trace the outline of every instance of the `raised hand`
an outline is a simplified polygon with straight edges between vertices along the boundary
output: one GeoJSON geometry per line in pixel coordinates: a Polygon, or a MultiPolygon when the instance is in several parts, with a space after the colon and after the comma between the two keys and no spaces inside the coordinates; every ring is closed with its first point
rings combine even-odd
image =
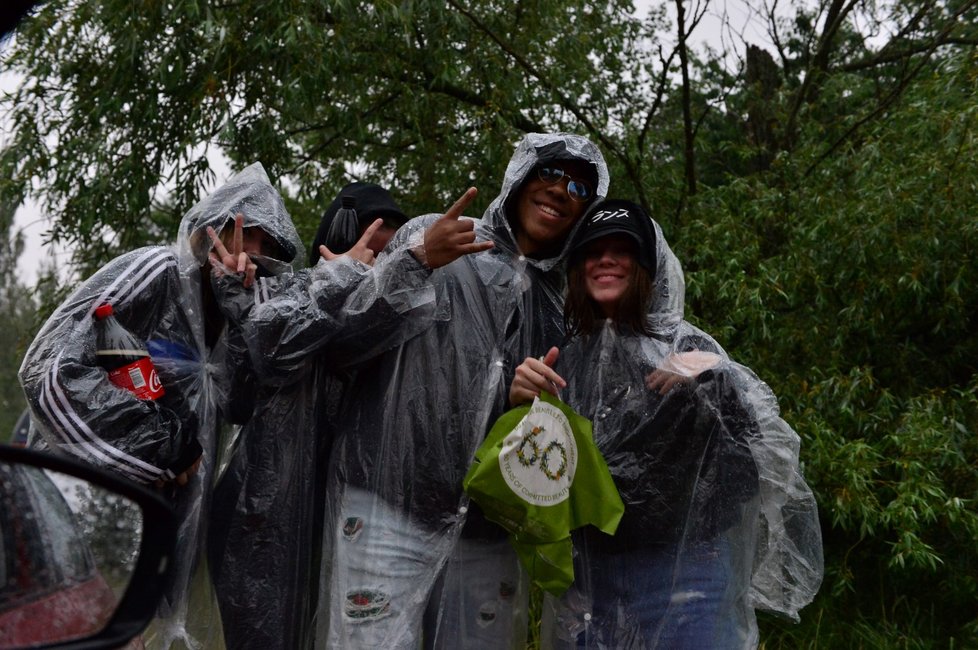
{"type": "Polygon", "coordinates": [[[528,357],[517,367],[510,390],[509,399],[511,406],[516,406],[523,403],[529,402],[538,397],[541,391],[546,391],[556,395],[559,390],[566,387],[566,382],[552,369],[559,355],[558,347],[552,347],[544,356],[539,359],[528,357]]]}
{"type": "Polygon", "coordinates": [[[206,230],[213,243],[213,250],[208,254],[212,266],[216,272],[223,273],[225,269],[235,273],[244,274],[243,285],[247,288],[253,284],[257,266],[244,250],[243,235],[244,225],[244,215],[240,213],[235,215],[232,243],[232,250],[229,251],[213,227],[208,226],[206,230]]]}
{"type": "Polygon", "coordinates": [[[383,220],[378,218],[371,225],[367,227],[362,235],[355,245],[348,251],[338,254],[334,253],[324,244],[319,246],[319,252],[322,258],[327,261],[332,261],[344,256],[350,257],[371,266],[374,264],[375,259],[373,251],[367,245],[376,232],[383,224],[383,220]]]}
{"type": "Polygon", "coordinates": [[[424,236],[424,261],[432,270],[441,267],[457,259],[463,255],[480,252],[491,249],[494,244],[490,241],[477,242],[474,230],[474,221],[459,219],[464,210],[477,194],[477,189],[473,187],[467,190],[451,207],[444,215],[428,227],[424,236]]]}

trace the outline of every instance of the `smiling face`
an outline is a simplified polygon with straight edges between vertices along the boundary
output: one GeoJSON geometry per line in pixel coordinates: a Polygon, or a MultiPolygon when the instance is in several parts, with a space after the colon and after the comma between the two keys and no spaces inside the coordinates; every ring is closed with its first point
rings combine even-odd
{"type": "Polygon", "coordinates": [[[627,290],[635,273],[637,248],[635,240],[625,234],[603,237],[588,244],[583,253],[585,287],[588,294],[598,306],[606,318],[614,318],[619,304],[627,290]]]}
{"type": "MultiPolygon", "coordinates": [[[[515,206],[518,223],[516,238],[520,250],[524,255],[540,258],[558,254],[570,231],[586,210],[588,203],[572,200],[567,191],[568,177],[552,184],[540,179],[534,168],[520,190],[515,206]]],[[[572,179],[586,179],[592,174],[591,167],[587,162],[579,160],[560,161],[559,165],[572,179]]]]}

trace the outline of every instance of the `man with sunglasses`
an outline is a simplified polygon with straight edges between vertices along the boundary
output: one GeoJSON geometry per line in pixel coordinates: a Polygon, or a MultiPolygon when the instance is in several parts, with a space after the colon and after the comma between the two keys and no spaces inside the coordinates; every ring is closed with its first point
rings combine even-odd
{"type": "MultiPolygon", "coordinates": [[[[518,648],[525,633],[527,582],[503,530],[486,521],[462,492],[461,481],[491,424],[507,407],[508,389],[516,365],[528,355],[562,342],[563,263],[569,237],[591,203],[606,194],[610,177],[599,149],[585,138],[566,134],[529,134],[519,144],[507,168],[500,193],[479,220],[470,220],[478,241],[493,241],[490,250],[460,258],[430,273],[437,302],[435,322],[418,335],[379,356],[353,382],[338,418],[328,477],[324,567],[317,647],[417,648],[419,643],[435,648],[518,648]]],[[[388,251],[418,242],[438,214],[409,220],[388,244],[388,251]]]]}
{"type": "Polygon", "coordinates": [[[594,194],[597,175],[592,165],[583,161],[574,159],[561,159],[537,163],[534,171],[525,180],[520,191],[516,195],[510,220],[520,251],[525,255],[538,258],[552,257],[559,253],[570,231],[580,218],[594,194]]]}

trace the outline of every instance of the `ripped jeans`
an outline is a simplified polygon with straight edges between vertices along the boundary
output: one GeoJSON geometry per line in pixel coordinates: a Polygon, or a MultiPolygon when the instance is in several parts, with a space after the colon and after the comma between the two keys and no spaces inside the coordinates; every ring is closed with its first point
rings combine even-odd
{"type": "Polygon", "coordinates": [[[742,572],[734,568],[728,544],[717,541],[701,543],[678,554],[674,550],[644,549],[621,553],[581,553],[575,559],[575,584],[558,600],[547,595],[543,626],[544,646],[558,648],[598,648],[692,650],[738,650],[757,646],[757,635],[753,612],[747,605],[746,591],[749,587],[749,570],[746,581],[735,576],[742,572]]]}
{"type": "Polygon", "coordinates": [[[424,648],[466,648],[491,649],[517,647],[523,640],[521,634],[525,631],[526,581],[508,541],[484,544],[458,538],[457,531],[428,532],[371,492],[347,486],[341,505],[333,543],[334,549],[330,574],[328,648],[374,648],[416,650],[424,640],[424,648]]]}

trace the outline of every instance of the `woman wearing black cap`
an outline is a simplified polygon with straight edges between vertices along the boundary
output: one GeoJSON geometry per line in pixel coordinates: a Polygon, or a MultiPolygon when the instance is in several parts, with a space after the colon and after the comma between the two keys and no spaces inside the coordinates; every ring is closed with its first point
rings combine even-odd
{"type": "Polygon", "coordinates": [[[657,226],[639,205],[612,199],[596,207],[578,233],[570,257],[565,315],[569,339],[563,349],[552,348],[542,359],[528,358],[517,370],[509,393],[512,405],[532,400],[542,390],[559,391],[562,399],[593,422],[595,442],[604,455],[626,509],[613,538],[590,528],[575,532],[575,582],[560,599],[547,598],[544,616],[544,641],[555,647],[678,648],[753,648],[759,643],[754,608],[776,611],[797,620],[799,609],[812,600],[822,575],[821,542],[814,499],[798,470],[798,436],[779,416],[775,395],[750,370],[730,360],[713,338],[683,320],[684,281],[681,268],[657,226]]]}

